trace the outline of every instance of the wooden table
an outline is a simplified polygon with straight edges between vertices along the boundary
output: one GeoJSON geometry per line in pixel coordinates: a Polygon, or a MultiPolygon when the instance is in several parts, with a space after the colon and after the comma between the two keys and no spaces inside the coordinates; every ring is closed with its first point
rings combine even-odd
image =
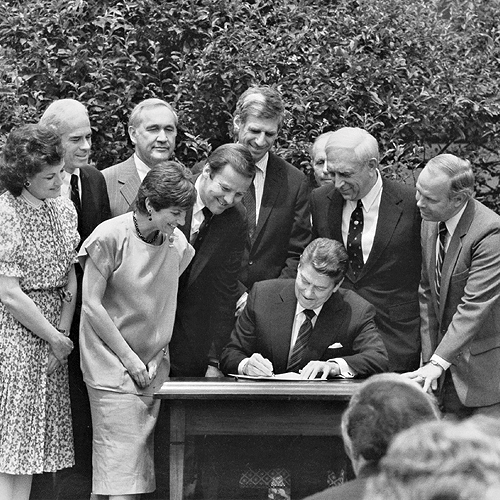
{"type": "Polygon", "coordinates": [[[258,381],[229,378],[216,379],[202,378],[170,378],[154,396],[168,401],[170,416],[170,500],[183,500],[184,451],[186,435],[291,435],[328,436],[339,435],[341,415],[360,381],[346,380],[312,381],[258,381]]]}

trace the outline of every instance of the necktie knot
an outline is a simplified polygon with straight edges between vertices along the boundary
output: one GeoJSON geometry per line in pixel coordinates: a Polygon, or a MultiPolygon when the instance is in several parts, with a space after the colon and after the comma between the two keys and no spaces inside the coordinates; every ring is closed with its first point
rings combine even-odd
{"type": "Polygon", "coordinates": [[[205,221],[209,222],[213,216],[213,214],[205,205],[202,210],[205,220],[205,221]]]}
{"type": "Polygon", "coordinates": [[[304,311],[303,311],[306,317],[310,320],[312,320],[313,319],[315,315],[315,311],[310,309],[304,309],[304,311]]]}

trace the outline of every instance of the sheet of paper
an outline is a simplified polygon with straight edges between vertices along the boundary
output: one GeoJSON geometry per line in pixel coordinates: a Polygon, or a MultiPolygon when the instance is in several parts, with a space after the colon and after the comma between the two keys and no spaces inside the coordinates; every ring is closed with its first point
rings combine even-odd
{"type": "Polygon", "coordinates": [[[280,380],[285,381],[301,381],[305,382],[312,381],[318,381],[322,379],[312,379],[314,380],[301,379],[301,374],[294,372],[289,372],[287,373],[279,374],[272,376],[255,376],[232,374],[228,375],[234,377],[241,379],[257,380],[272,381],[280,380]]]}

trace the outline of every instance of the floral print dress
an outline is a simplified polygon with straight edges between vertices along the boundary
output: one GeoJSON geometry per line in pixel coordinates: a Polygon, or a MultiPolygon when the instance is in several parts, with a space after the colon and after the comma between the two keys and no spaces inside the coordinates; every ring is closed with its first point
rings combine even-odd
{"type": "MultiPolygon", "coordinates": [[[[73,465],[74,459],[67,366],[60,367],[49,376],[47,372],[50,345],[19,323],[0,301],[0,472],[12,474],[30,474],[55,471],[73,465]]],[[[71,200],[60,197],[35,203],[22,194],[17,198],[6,192],[0,196],[0,275],[18,278],[22,291],[29,296],[52,325],[58,327],[62,304],[62,291],[68,281],[68,274],[76,255],[75,249],[79,241],[76,212],[71,200]]]]}

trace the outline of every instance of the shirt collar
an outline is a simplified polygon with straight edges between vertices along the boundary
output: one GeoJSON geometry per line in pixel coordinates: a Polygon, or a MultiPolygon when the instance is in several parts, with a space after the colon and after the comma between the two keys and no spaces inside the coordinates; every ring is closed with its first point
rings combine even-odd
{"type": "Polygon", "coordinates": [[[136,153],[134,153],[134,157],[135,165],[141,179],[143,179],[150,169],[150,167],[140,159],[136,153]]]}
{"type": "Polygon", "coordinates": [[[256,163],[256,167],[260,170],[261,170],[264,175],[266,174],[268,160],[269,158],[269,152],[268,152],[257,162],[256,163]]]}
{"type": "Polygon", "coordinates": [[[195,203],[193,207],[193,215],[197,213],[202,210],[205,206],[200,196],[201,175],[199,175],[195,182],[195,186],[197,193],[197,195],[195,203]]]}
{"type": "Polygon", "coordinates": [[[382,179],[380,173],[378,169],[376,169],[377,179],[374,185],[371,189],[361,200],[365,211],[368,212],[373,204],[377,199],[381,191],[383,186],[382,179]]]}
{"type": "Polygon", "coordinates": [[[21,196],[25,199],[28,204],[35,208],[37,208],[43,205],[44,201],[37,198],[30,193],[27,189],[23,188],[21,194],[21,196]]]}
{"type": "MultiPolygon", "coordinates": [[[[299,302],[297,301],[295,316],[295,317],[299,314],[303,312],[305,309],[305,308],[301,306],[299,302]]],[[[319,316],[320,313],[324,304],[323,304],[318,307],[314,309],[313,309],[316,315],[316,317],[319,316]]]]}
{"type": "Polygon", "coordinates": [[[445,224],[450,235],[452,237],[460,220],[463,214],[468,203],[465,203],[464,205],[459,212],[446,221],[445,220],[445,224]]]}

